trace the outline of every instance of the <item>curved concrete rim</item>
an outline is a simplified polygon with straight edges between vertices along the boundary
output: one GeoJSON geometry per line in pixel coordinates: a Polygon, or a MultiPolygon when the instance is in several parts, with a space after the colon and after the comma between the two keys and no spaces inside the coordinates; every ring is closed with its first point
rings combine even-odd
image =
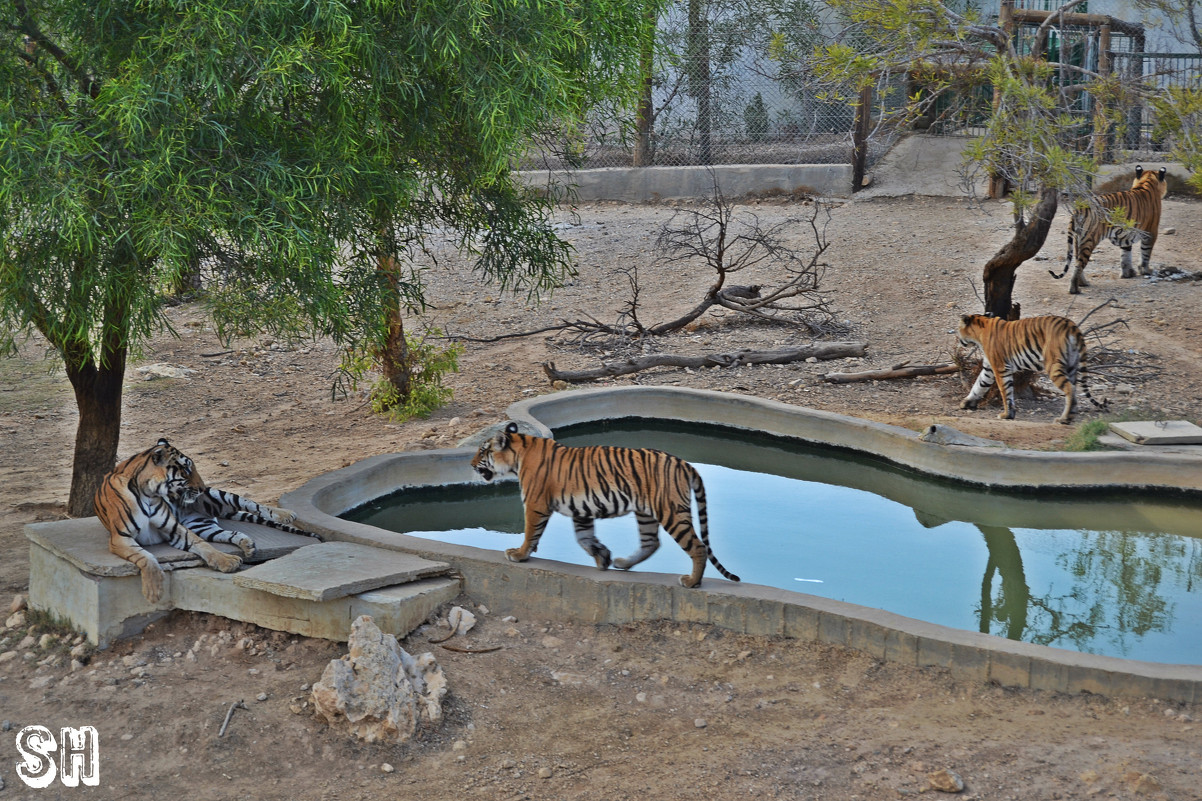
{"type": "MultiPolygon", "coordinates": [[[[611,571],[535,558],[519,565],[506,560],[503,553],[393,533],[337,516],[401,488],[478,482],[470,466],[470,448],[375,456],[313,479],[280,499],[305,525],[335,539],[396,549],[450,562],[464,579],[464,592],[497,613],[604,623],[667,619],[712,624],[745,633],[812,640],[854,647],[884,660],[946,668],[957,677],[1042,690],[1150,697],[1193,703],[1202,699],[1202,666],[1168,664],[1088,654],[942,626],[867,607],[765,586],[705,578],[702,590],[682,588],[674,575],[611,571]]],[[[922,473],[989,486],[1058,488],[1145,489],[1202,493],[1202,457],[1185,454],[1122,452],[1061,453],[927,443],[908,429],[738,394],[668,387],[623,387],[566,391],[524,400],[509,407],[509,416],[546,432],[571,424],[627,417],[660,418],[746,429],[870,454],[922,473]]]]}

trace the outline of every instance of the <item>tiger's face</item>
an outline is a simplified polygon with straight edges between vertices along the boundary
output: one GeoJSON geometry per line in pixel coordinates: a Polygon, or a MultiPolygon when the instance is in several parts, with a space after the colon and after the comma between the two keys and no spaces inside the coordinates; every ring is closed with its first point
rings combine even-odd
{"type": "Polygon", "coordinates": [[[478,449],[471,461],[472,468],[486,481],[490,481],[495,477],[511,474],[516,474],[518,470],[517,455],[511,445],[510,435],[517,432],[517,425],[511,422],[503,432],[498,433],[478,449]]]}
{"type": "Polygon", "coordinates": [[[988,319],[986,316],[978,314],[967,314],[962,316],[958,330],[959,342],[964,347],[970,347],[979,344],[982,329],[985,327],[984,321],[988,319]]]}
{"type": "Polygon", "coordinates": [[[176,502],[182,499],[188,502],[194,500],[206,488],[191,459],[163,438],[149,451],[149,463],[156,468],[148,481],[144,482],[144,490],[176,502]]]}

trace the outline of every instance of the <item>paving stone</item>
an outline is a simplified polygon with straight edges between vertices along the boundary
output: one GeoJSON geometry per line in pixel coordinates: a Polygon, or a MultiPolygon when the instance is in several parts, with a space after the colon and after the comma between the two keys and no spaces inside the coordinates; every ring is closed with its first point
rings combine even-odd
{"type": "Polygon", "coordinates": [[[1190,422],[1181,420],[1171,421],[1139,421],[1110,423],[1111,430],[1128,440],[1137,444],[1145,445],[1202,444],[1202,428],[1190,422]]]}
{"type": "Polygon", "coordinates": [[[432,561],[408,554],[347,542],[330,542],[309,545],[280,558],[245,570],[234,577],[235,585],[287,597],[324,601],[450,572],[448,563],[432,561]]]}

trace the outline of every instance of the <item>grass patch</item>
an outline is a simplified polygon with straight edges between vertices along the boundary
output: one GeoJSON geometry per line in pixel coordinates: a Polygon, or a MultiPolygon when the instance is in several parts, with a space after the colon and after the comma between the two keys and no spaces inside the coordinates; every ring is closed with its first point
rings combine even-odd
{"type": "Polygon", "coordinates": [[[1102,419],[1088,421],[1077,427],[1070,436],[1066,439],[1064,447],[1065,451],[1087,451],[1110,450],[1109,446],[1100,442],[1099,438],[1109,430],[1110,421],[1102,419]]]}

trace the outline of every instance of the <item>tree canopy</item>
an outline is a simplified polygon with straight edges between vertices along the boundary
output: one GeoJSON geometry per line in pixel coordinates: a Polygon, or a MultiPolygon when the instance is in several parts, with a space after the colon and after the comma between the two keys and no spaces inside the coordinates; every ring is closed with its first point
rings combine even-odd
{"type": "Polygon", "coordinates": [[[207,300],[220,334],[267,332],[283,337],[326,335],[348,346],[380,336],[379,327],[400,298],[421,305],[420,274],[396,282],[378,270],[380,262],[419,247],[431,230],[452,231],[486,277],[533,291],[551,286],[570,268],[568,249],[549,226],[549,200],[527,190],[510,175],[509,161],[534,131],[576,119],[599,98],[629,93],[637,81],[638,49],[648,18],[643,0],[317,0],[0,0],[0,349],[8,353],[36,329],[61,356],[80,409],[69,513],[88,514],[94,488],[116,458],[125,360],[165,325],[163,293],[200,262],[207,275],[207,300]]]}

